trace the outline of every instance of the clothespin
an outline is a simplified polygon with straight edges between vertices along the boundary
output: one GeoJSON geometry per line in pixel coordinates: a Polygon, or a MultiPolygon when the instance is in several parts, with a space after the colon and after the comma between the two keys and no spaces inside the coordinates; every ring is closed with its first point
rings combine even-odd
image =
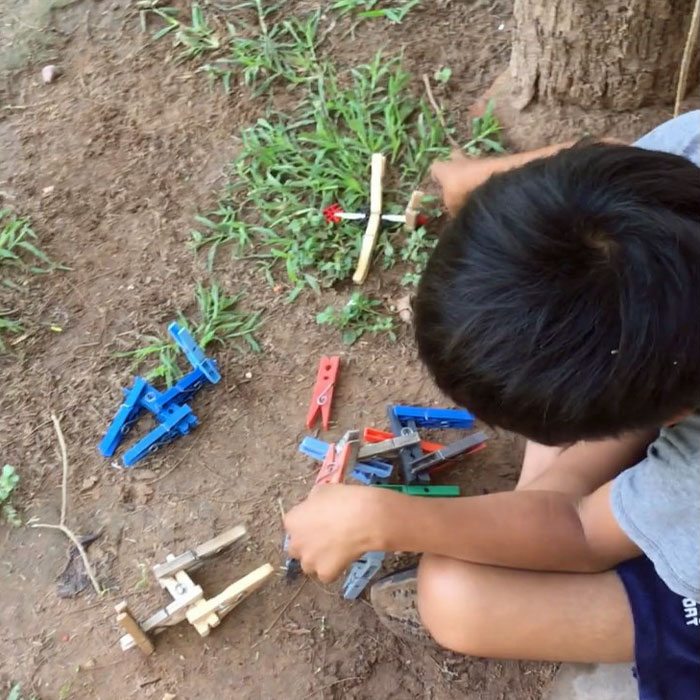
{"type": "Polygon", "coordinates": [[[376,152],[371,159],[370,200],[370,210],[365,233],[362,240],[361,251],[356,270],[353,276],[353,281],[357,284],[363,284],[367,276],[372,255],[381,224],[383,183],[386,161],[385,155],[376,152]]]}
{"type": "Polygon", "coordinates": [[[415,484],[411,485],[395,484],[389,484],[375,483],[374,486],[399,492],[406,495],[425,497],[458,497],[460,494],[460,487],[451,485],[429,485],[415,484]]]}
{"type": "MultiPolygon", "coordinates": [[[[363,441],[367,443],[377,443],[392,438],[393,436],[391,432],[380,430],[373,428],[365,428],[363,432],[363,441]]],[[[438,443],[421,440],[419,444],[421,448],[426,452],[434,452],[445,447],[443,443],[438,443]]]]}
{"type": "Polygon", "coordinates": [[[430,454],[422,456],[411,463],[411,470],[413,475],[417,475],[429,471],[451,459],[466,453],[472,453],[484,448],[487,437],[483,432],[479,431],[462,439],[448,445],[442,449],[430,454]]]}
{"type": "MultiPolygon", "coordinates": [[[[427,484],[431,481],[427,473],[413,474],[412,467],[412,463],[424,455],[419,443],[403,447],[399,451],[403,482],[408,485],[416,483],[427,484]]],[[[417,427],[414,420],[408,420],[404,422],[396,415],[394,406],[389,405],[387,408],[387,415],[392,434],[396,436],[414,433],[417,433],[417,427]]]]}
{"type": "Polygon", "coordinates": [[[395,416],[404,424],[413,421],[419,427],[442,429],[466,429],[474,427],[474,416],[465,409],[428,408],[417,406],[394,405],[393,409],[395,416]]]}
{"type": "Polygon", "coordinates": [[[425,217],[420,217],[419,212],[422,201],[424,197],[424,192],[417,190],[412,193],[405,211],[405,215],[404,230],[408,232],[414,231],[417,226],[425,222],[425,217]]]}
{"type": "Polygon", "coordinates": [[[381,567],[385,557],[385,552],[379,551],[371,551],[366,553],[352,564],[348,575],[343,585],[343,598],[347,600],[352,600],[357,599],[368,584],[381,567]]]}
{"type": "MultiPolygon", "coordinates": [[[[316,477],[314,485],[324,484],[341,483],[347,470],[353,468],[357,459],[360,446],[359,431],[352,430],[346,432],[337,444],[329,444],[323,463],[316,477]]],[[[293,581],[301,571],[301,567],[299,561],[288,556],[285,562],[286,576],[287,581],[293,581]]],[[[288,551],[289,539],[288,533],[284,538],[283,547],[284,551],[288,551]]]]}
{"type": "Polygon", "coordinates": [[[417,432],[412,432],[387,439],[377,443],[365,445],[359,450],[359,459],[365,459],[393,452],[398,452],[403,448],[420,444],[420,438],[417,432]]]}
{"type": "MultiPolygon", "coordinates": [[[[391,475],[393,470],[392,464],[376,459],[370,459],[356,462],[354,469],[350,472],[350,476],[361,483],[368,484],[374,483],[378,480],[388,479],[391,475]]],[[[317,461],[324,461],[325,457],[329,450],[330,444],[322,440],[307,435],[301,442],[299,446],[299,451],[317,461]]]]}
{"type": "Polygon", "coordinates": [[[311,403],[307,415],[306,424],[309,429],[311,429],[319,413],[321,414],[322,423],[324,430],[328,430],[330,418],[331,404],[339,370],[340,362],[340,357],[337,356],[321,357],[319,365],[311,403]]]}
{"type": "Polygon", "coordinates": [[[326,454],[324,461],[315,481],[315,485],[336,483],[341,483],[345,475],[347,469],[354,467],[356,461],[357,461],[360,449],[360,435],[358,430],[352,430],[346,432],[342,439],[336,445],[331,444],[326,454]]]}

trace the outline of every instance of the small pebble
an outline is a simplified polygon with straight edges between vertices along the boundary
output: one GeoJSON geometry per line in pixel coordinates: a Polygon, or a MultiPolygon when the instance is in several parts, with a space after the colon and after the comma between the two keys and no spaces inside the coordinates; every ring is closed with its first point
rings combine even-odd
{"type": "Polygon", "coordinates": [[[252,379],[253,375],[252,372],[248,371],[249,372],[246,372],[244,376],[245,376],[246,379],[252,379]]]}
{"type": "Polygon", "coordinates": [[[52,83],[55,79],[61,75],[61,70],[58,66],[53,64],[48,65],[44,66],[41,72],[43,82],[46,84],[52,83]]]}

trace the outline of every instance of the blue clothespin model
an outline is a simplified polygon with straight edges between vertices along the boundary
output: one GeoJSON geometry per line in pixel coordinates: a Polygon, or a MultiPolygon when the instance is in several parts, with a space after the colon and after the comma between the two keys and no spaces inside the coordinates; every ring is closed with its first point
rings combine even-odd
{"type": "Polygon", "coordinates": [[[137,377],[131,389],[124,389],[125,399],[116,414],[98,448],[103,456],[112,458],[122,440],[142,414],[147,411],[153,414],[158,425],[124,454],[122,460],[124,466],[128,468],[163,445],[189,432],[198,424],[198,420],[187,403],[199,389],[206,385],[218,383],[221,378],[215,360],[206,356],[187,330],[172,322],[168,327],[169,333],[194,368],[167,391],[161,393],[141,377],[137,377]]]}

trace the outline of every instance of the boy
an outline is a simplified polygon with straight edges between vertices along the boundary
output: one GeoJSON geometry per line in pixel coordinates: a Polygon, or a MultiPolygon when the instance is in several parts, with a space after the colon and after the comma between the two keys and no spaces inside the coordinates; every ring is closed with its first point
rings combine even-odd
{"type": "Polygon", "coordinates": [[[455,220],[441,238],[422,278],[414,305],[418,352],[440,388],[456,403],[467,407],[486,423],[519,433],[529,439],[516,491],[455,499],[417,499],[379,489],[344,485],[320,487],[286,516],[291,555],[300,559],[305,572],[333,581],[351,561],[367,550],[423,552],[419,569],[392,575],[374,585],[371,599],[381,619],[396,632],[427,638],[426,630],[439,644],[463,654],[522,659],[586,662],[635,661],[641,700],[695,700],[700,697],[700,441],[700,285],[700,111],[663,124],[632,147],[609,143],[585,143],[485,161],[454,161],[433,166],[455,220]]]}

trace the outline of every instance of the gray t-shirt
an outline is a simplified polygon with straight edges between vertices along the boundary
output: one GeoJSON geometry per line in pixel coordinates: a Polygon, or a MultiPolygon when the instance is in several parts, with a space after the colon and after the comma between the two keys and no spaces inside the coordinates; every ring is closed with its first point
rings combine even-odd
{"type": "MultiPolygon", "coordinates": [[[[649,446],[646,458],[636,465],[621,473],[613,482],[611,504],[614,516],[624,532],[644,553],[653,563],[658,574],[670,589],[686,598],[700,601],[700,415],[696,413],[676,424],[662,429],[658,438],[649,446]]],[[[673,153],[686,157],[700,167],[700,111],[694,111],[664,123],[639,140],[635,145],[648,149],[673,153]]]]}

